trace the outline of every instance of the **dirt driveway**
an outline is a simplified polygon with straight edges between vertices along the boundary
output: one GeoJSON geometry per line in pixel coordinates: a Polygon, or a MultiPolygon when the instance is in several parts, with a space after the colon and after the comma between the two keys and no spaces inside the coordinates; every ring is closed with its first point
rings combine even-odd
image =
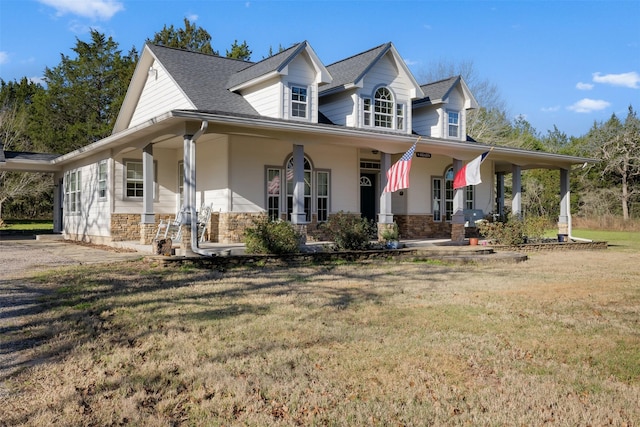
{"type": "MultiPolygon", "coordinates": [[[[37,271],[42,271],[64,266],[113,262],[139,258],[143,254],[127,251],[120,251],[110,248],[92,245],[81,245],[59,240],[36,240],[33,236],[19,238],[2,236],[0,240],[0,335],[21,329],[31,314],[36,314],[40,310],[39,299],[49,293],[48,289],[25,278],[37,271]]],[[[11,373],[27,364],[30,351],[38,337],[22,340],[3,342],[0,351],[0,397],[3,393],[3,382],[11,373]]]]}

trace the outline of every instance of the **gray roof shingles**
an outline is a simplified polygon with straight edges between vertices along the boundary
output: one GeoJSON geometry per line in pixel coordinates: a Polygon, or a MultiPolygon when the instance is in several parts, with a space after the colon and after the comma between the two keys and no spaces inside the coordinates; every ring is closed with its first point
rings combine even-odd
{"type": "Polygon", "coordinates": [[[359,80],[366,71],[382,53],[386,52],[390,47],[392,43],[387,43],[369,50],[337,62],[326,67],[333,79],[332,83],[321,87],[320,95],[333,89],[353,83],[359,80]]]}
{"type": "Polygon", "coordinates": [[[419,100],[414,101],[414,104],[417,104],[427,102],[432,102],[436,101],[441,100],[445,97],[458,82],[461,76],[455,76],[426,84],[420,86],[426,97],[419,100]]]}
{"type": "Polygon", "coordinates": [[[227,90],[227,83],[232,75],[250,66],[251,62],[243,61],[178,49],[148,44],[150,49],[189,98],[195,105],[197,110],[208,111],[221,111],[236,114],[258,115],[257,111],[240,95],[227,90]]]}

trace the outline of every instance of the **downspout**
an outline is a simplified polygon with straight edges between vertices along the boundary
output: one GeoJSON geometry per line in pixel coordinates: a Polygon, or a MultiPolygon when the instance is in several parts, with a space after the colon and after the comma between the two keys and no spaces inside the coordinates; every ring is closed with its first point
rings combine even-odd
{"type": "Polygon", "coordinates": [[[191,138],[192,147],[190,151],[190,160],[192,167],[194,170],[193,175],[194,179],[192,193],[188,196],[192,198],[191,209],[191,251],[202,256],[212,256],[199,248],[197,211],[195,205],[196,184],[195,179],[196,174],[195,171],[196,160],[195,151],[195,142],[201,135],[205,133],[208,127],[208,121],[203,120],[200,128],[191,138]]]}
{"type": "Polygon", "coordinates": [[[583,238],[579,238],[574,236],[572,236],[572,221],[571,216],[569,213],[568,220],[568,239],[578,241],[590,243],[593,240],[583,238]]]}

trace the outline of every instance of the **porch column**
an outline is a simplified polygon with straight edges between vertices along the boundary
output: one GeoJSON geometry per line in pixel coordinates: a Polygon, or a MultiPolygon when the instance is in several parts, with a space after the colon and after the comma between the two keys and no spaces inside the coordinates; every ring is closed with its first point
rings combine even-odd
{"type": "Polygon", "coordinates": [[[521,208],[521,166],[517,165],[512,165],[512,216],[516,217],[520,217],[522,215],[521,208]]]}
{"type": "Polygon", "coordinates": [[[558,234],[570,234],[569,226],[570,220],[570,171],[567,169],[560,169],[560,214],[558,222],[558,234]]]}
{"type": "Polygon", "coordinates": [[[155,236],[156,227],[153,202],[154,200],[154,177],[153,144],[148,144],[143,149],[142,155],[143,165],[143,198],[141,219],[139,233],[140,243],[144,245],[151,244],[155,236]]]}
{"type": "Polygon", "coordinates": [[[189,256],[193,254],[191,246],[191,234],[192,214],[195,210],[195,195],[196,191],[195,182],[195,164],[193,135],[185,134],[183,137],[183,157],[184,179],[184,192],[183,203],[181,211],[182,216],[180,254],[184,256],[189,256]]]}
{"type": "Polygon", "coordinates": [[[381,193],[379,201],[379,206],[378,223],[383,224],[393,224],[392,203],[392,193],[388,192],[381,192],[386,186],[388,182],[386,171],[390,169],[391,165],[391,155],[388,153],[381,153],[381,157],[380,189],[381,193]]]}
{"type": "Polygon", "coordinates": [[[504,200],[505,188],[504,184],[505,172],[498,172],[496,175],[496,212],[501,218],[504,214],[504,200]]]}
{"type": "Polygon", "coordinates": [[[62,179],[56,179],[54,176],[54,181],[57,182],[54,186],[53,213],[53,229],[54,233],[63,233],[63,196],[64,198],[63,186],[64,184],[62,179]]]}
{"type": "MultiPolygon", "coordinates": [[[[464,225],[465,221],[464,216],[464,204],[465,188],[454,189],[453,200],[453,212],[451,220],[451,240],[459,243],[464,241],[465,235],[464,225]]],[[[463,165],[463,161],[458,159],[453,159],[453,171],[455,176],[462,167],[463,165]]]]}
{"type": "Polygon", "coordinates": [[[303,224],[307,223],[304,207],[304,192],[305,188],[304,177],[304,147],[301,145],[293,145],[293,178],[294,182],[293,199],[293,203],[291,221],[294,225],[303,224]]]}

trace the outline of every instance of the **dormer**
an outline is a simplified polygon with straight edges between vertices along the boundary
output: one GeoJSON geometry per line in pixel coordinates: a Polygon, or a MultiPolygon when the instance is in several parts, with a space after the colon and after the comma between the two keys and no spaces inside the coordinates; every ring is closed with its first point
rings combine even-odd
{"type": "Polygon", "coordinates": [[[431,137],[462,141],[466,141],[466,120],[468,110],[478,108],[478,103],[460,75],[421,86],[425,97],[413,102],[413,130],[418,134],[431,137]]]}
{"type": "Polygon", "coordinates": [[[424,97],[424,93],[391,42],[330,65],[326,67],[334,78],[332,83],[321,88],[320,97],[320,112],[335,124],[359,128],[384,130],[410,134],[412,130],[412,101],[424,97]]]}
{"type": "Polygon", "coordinates": [[[260,62],[253,64],[230,77],[227,87],[229,91],[239,94],[261,115],[274,118],[305,121],[313,123],[318,123],[318,90],[319,86],[332,83],[332,78],[311,47],[307,42],[303,42],[260,62]]]}

